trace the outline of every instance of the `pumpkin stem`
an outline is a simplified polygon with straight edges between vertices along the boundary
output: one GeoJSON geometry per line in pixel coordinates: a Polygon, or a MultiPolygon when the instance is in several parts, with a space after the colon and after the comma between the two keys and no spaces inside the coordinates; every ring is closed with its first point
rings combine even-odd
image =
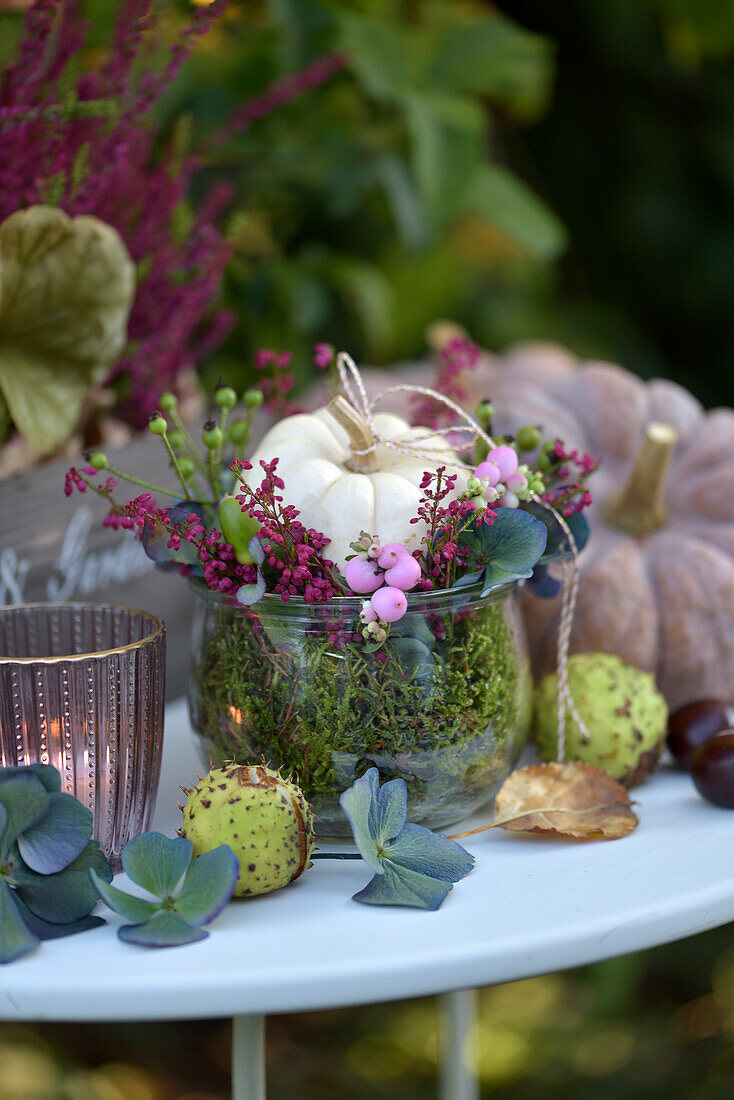
{"type": "Polygon", "coordinates": [[[644,535],[664,525],[667,519],[667,511],[664,503],[663,494],[666,474],[677,438],[675,430],[671,425],[653,420],[646,426],[644,439],[627,484],[623,490],[609,501],[605,513],[605,519],[611,524],[636,535],[644,535]]]}
{"type": "Polygon", "coordinates": [[[353,452],[346,464],[348,468],[358,473],[374,473],[380,468],[376,452],[376,444],[369,426],[365,420],[342,395],[337,395],[329,402],[327,409],[330,413],[347,432],[353,452]]]}

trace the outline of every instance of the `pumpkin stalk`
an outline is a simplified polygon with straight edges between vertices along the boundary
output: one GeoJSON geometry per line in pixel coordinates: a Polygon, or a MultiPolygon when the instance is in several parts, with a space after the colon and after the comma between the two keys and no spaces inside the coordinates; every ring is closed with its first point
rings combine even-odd
{"type": "Polygon", "coordinates": [[[653,420],[647,425],[643,442],[627,484],[623,490],[609,501],[605,513],[607,522],[635,535],[644,535],[664,525],[668,518],[663,496],[666,475],[677,437],[675,430],[671,425],[653,420]]]}
{"type": "Polygon", "coordinates": [[[369,426],[365,420],[342,395],[337,395],[329,402],[327,409],[348,434],[353,453],[346,463],[347,467],[357,473],[374,473],[380,468],[376,452],[376,444],[369,426]]]}

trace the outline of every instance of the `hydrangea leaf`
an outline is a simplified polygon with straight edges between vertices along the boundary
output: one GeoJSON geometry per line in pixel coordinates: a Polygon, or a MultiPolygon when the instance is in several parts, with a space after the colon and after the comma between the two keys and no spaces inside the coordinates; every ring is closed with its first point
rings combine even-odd
{"type": "Polygon", "coordinates": [[[125,346],[127,322],[135,291],[135,268],[117,231],[92,216],[72,218],[54,207],[34,206],[11,215],[0,226],[0,387],[17,429],[46,454],[67,440],[76,426],[84,400],[93,386],[101,381],[125,346]]]}
{"type": "Polygon", "coordinates": [[[18,847],[25,863],[34,871],[47,875],[61,871],[75,860],[82,852],[91,838],[93,823],[92,812],[70,795],[57,792],[48,795],[49,803],[47,812],[37,824],[26,830],[17,838],[18,847]]]}
{"type": "Polygon", "coordinates": [[[261,566],[265,559],[265,552],[262,544],[259,538],[254,536],[249,540],[248,547],[248,552],[253,561],[257,566],[261,566]]]}
{"type": "Polygon", "coordinates": [[[102,900],[108,907],[126,919],[135,923],[144,922],[154,916],[160,909],[160,903],[131,895],[118,889],[100,878],[93,869],[89,871],[90,877],[102,900]]]}
{"type": "MultiPolygon", "coordinates": [[[[566,560],[572,557],[567,536],[555,516],[546,508],[536,502],[531,501],[523,504],[521,510],[530,514],[546,527],[547,535],[546,547],[538,563],[542,564],[566,560]]],[[[585,514],[576,512],[564,518],[574,538],[579,553],[586,546],[590,533],[590,528],[585,514]]]]}
{"type": "Polygon", "coordinates": [[[106,923],[100,916],[87,916],[77,921],[64,924],[52,924],[36,916],[24,904],[17,895],[12,899],[27,928],[42,941],[65,937],[102,926],[106,923]]]}
{"type": "Polygon", "coordinates": [[[103,881],[111,882],[112,874],[107,861],[96,842],[90,841],[77,859],[62,871],[52,876],[40,875],[28,868],[19,860],[14,865],[11,877],[22,900],[35,915],[53,924],[64,924],[79,920],[91,913],[98,900],[98,894],[89,875],[90,870],[94,869],[103,881]]]}
{"type": "Polygon", "coordinates": [[[231,898],[239,873],[239,864],[237,858],[228,845],[222,845],[194,859],[192,863],[183,885],[175,900],[175,909],[189,923],[196,926],[208,924],[222,911],[231,898]]]}
{"type": "Polygon", "coordinates": [[[546,526],[529,513],[521,509],[499,508],[492,524],[472,525],[460,538],[461,544],[470,550],[470,562],[485,565],[483,595],[499,585],[512,581],[530,577],[535,566],[544,552],[547,540],[546,526]]]}
{"type": "Polygon", "coordinates": [[[40,780],[46,790],[50,794],[60,791],[61,783],[61,777],[56,768],[51,765],[35,763],[29,765],[0,768],[0,782],[13,775],[30,773],[40,780]]]}
{"type": "Polygon", "coordinates": [[[160,911],[148,921],[140,924],[123,926],[117,930],[119,938],[125,942],[137,944],[142,946],[159,947],[179,946],[202,940],[208,937],[209,933],[202,929],[195,927],[173,910],[165,909],[160,911]]]}
{"type": "MultiPolygon", "coordinates": [[[[159,522],[146,522],[141,533],[141,543],[147,556],[161,568],[175,569],[182,564],[192,566],[200,564],[199,552],[194,544],[182,540],[178,550],[169,548],[170,531],[159,522]]],[[[184,523],[188,515],[195,511],[192,501],[191,506],[181,505],[170,506],[166,510],[171,522],[178,525],[184,523]]]]}
{"type": "Polygon", "coordinates": [[[365,888],[353,896],[355,900],[371,905],[406,906],[434,910],[438,909],[452,888],[452,884],[444,880],[432,878],[426,875],[403,868],[398,869],[386,861],[383,875],[375,875],[365,888]]]}
{"type": "Polygon", "coordinates": [[[371,768],[340,796],[340,803],[349,820],[360,855],[377,874],[363,890],[354,895],[355,900],[376,905],[404,905],[428,909],[438,909],[450,890],[452,883],[458,881],[471,871],[475,860],[459,844],[422,827],[406,823],[407,805],[407,789],[403,779],[388,781],[380,788],[378,769],[371,768]]]}
{"type": "Polygon", "coordinates": [[[42,782],[34,775],[26,771],[21,771],[0,782],[0,800],[6,811],[5,824],[0,839],[0,859],[4,859],[8,854],[17,837],[26,830],[39,823],[48,810],[49,796],[42,782]]]}
{"type": "Polygon", "coordinates": [[[260,601],[266,592],[266,581],[258,568],[257,579],[255,582],[241,585],[236,592],[237,601],[244,606],[250,606],[260,601]]]}
{"type": "Polygon", "coordinates": [[[19,911],[12,893],[7,883],[0,881],[0,963],[8,963],[25,954],[38,945],[39,939],[25,924],[19,911]]]}
{"type": "Polygon", "coordinates": [[[378,768],[371,768],[340,796],[340,804],[350,823],[356,844],[365,862],[378,874],[383,874],[381,851],[385,843],[397,836],[405,823],[407,811],[407,787],[402,779],[391,780],[380,787],[378,768]]]}
{"type": "Polygon", "coordinates": [[[474,857],[454,841],[417,824],[406,823],[397,837],[384,845],[384,856],[385,860],[412,871],[449,882],[457,882],[471,871],[475,862],[474,857]]]}
{"type": "Polygon", "coordinates": [[[170,838],[156,832],[149,832],[127,843],[122,854],[122,864],[125,872],[131,880],[157,898],[164,899],[172,895],[190,865],[193,853],[193,846],[190,840],[183,838],[170,838]]]}

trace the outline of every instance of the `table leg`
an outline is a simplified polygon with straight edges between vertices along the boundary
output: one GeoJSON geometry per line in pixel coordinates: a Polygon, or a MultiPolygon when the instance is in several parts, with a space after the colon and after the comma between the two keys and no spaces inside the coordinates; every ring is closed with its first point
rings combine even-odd
{"type": "Polygon", "coordinates": [[[440,1091],[440,1100],[479,1100],[479,1085],[476,1072],[474,1043],[475,1039],[476,1004],[477,997],[476,990],[464,990],[442,995],[439,999],[442,1021],[439,1069],[440,1091]]]}
{"type": "Polygon", "coordinates": [[[265,1063],[265,1017],[261,1015],[243,1015],[232,1018],[232,1100],[266,1100],[265,1063]]]}

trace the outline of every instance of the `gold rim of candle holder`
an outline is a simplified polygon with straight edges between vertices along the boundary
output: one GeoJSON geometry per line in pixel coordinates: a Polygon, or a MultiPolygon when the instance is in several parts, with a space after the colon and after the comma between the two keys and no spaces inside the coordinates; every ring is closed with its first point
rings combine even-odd
{"type": "Polygon", "coordinates": [[[98,602],[89,602],[69,601],[67,602],[41,602],[5,605],[0,606],[0,615],[5,612],[41,609],[49,610],[53,609],[70,608],[86,609],[99,608],[124,611],[133,614],[145,616],[155,624],[153,631],[140,639],[120,646],[78,654],[67,654],[39,657],[16,657],[0,655],[0,664],[29,664],[40,663],[47,664],[72,661],[78,661],[103,658],[110,655],[129,652],[157,639],[165,632],[165,623],[154,614],[142,609],[122,605],[98,602]]]}

